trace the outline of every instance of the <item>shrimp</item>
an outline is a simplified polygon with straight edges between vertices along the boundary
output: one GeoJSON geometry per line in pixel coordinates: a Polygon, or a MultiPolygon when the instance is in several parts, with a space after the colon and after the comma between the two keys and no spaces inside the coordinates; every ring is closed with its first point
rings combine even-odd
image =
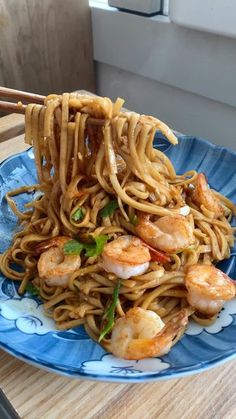
{"type": "Polygon", "coordinates": [[[234,298],[236,289],[232,280],[224,273],[212,265],[204,265],[196,264],[188,267],[185,278],[185,284],[188,292],[187,299],[190,305],[200,312],[207,315],[214,315],[220,311],[225,301],[234,298]]]}
{"type": "Polygon", "coordinates": [[[165,325],[159,316],[154,312],[150,310],[146,310],[139,307],[134,307],[127,312],[125,316],[120,318],[116,321],[112,331],[111,342],[111,352],[116,356],[120,358],[137,360],[149,357],[161,356],[167,353],[171,348],[173,340],[176,336],[186,325],[188,321],[188,314],[186,308],[180,311],[165,325]]]}
{"type": "Polygon", "coordinates": [[[194,243],[193,229],[188,220],[182,215],[164,216],[160,218],[154,222],[150,221],[150,214],[142,213],[138,217],[138,222],[136,226],[136,231],[138,235],[149,245],[155,248],[163,251],[169,253],[175,253],[180,251],[188,247],[194,243]]]}
{"type": "Polygon", "coordinates": [[[69,276],[75,271],[80,268],[81,264],[81,259],[79,255],[65,255],[63,251],[64,246],[71,238],[62,236],[58,236],[39,244],[36,248],[36,252],[41,253],[38,263],[38,269],[39,277],[45,280],[46,284],[49,286],[61,286],[67,288],[69,276]]]}
{"type": "Polygon", "coordinates": [[[127,279],[133,276],[141,275],[147,270],[149,266],[149,262],[151,258],[149,250],[141,241],[139,238],[129,235],[125,235],[120,237],[105,245],[102,255],[103,261],[103,267],[107,272],[111,272],[123,279],[127,279]]]}
{"type": "Polygon", "coordinates": [[[195,188],[192,193],[192,198],[195,203],[200,206],[203,205],[206,209],[210,211],[214,214],[215,218],[217,218],[223,215],[224,211],[222,206],[218,197],[215,196],[212,190],[208,187],[206,178],[204,174],[200,173],[201,174],[198,174],[196,179],[195,188]]]}

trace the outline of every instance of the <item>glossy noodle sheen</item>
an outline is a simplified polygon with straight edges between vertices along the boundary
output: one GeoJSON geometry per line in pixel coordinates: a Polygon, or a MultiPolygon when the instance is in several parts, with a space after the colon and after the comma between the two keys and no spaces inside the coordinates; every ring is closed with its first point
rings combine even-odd
{"type": "MultiPolygon", "coordinates": [[[[29,283],[33,282],[43,300],[47,314],[53,317],[59,330],[66,329],[83,324],[91,337],[97,341],[108,320],[104,316],[110,306],[118,279],[115,272],[121,272],[119,294],[114,313],[115,322],[136,306],[154,312],[162,318],[158,324],[168,323],[160,337],[169,349],[181,336],[189,316],[193,315],[195,321],[204,324],[213,322],[217,316],[200,313],[189,305],[185,283],[186,270],[192,265],[210,265],[230,256],[230,248],[234,242],[234,229],[229,225],[236,208],[228,199],[208,188],[205,176],[194,171],[177,176],[171,162],[162,152],[153,147],[155,132],[159,129],[173,145],[178,143],[177,138],[167,126],[156,118],[131,112],[122,112],[123,100],[118,98],[114,104],[107,98],[64,93],[60,96],[50,94],[43,105],[28,104],[25,117],[25,142],[33,145],[39,184],[20,188],[6,194],[7,202],[20,221],[22,229],[15,236],[11,247],[1,256],[0,269],[6,277],[20,282],[19,292],[24,293],[29,283]],[[132,253],[112,256],[112,262],[105,260],[105,250],[112,246],[104,248],[104,261],[102,254],[92,254],[94,239],[105,235],[108,244],[122,236],[139,236],[141,245],[147,254],[147,259],[132,254],[132,269],[127,271],[126,266],[132,253]],[[38,199],[28,203],[24,213],[19,210],[14,201],[15,195],[35,190],[39,191],[38,199]],[[86,246],[77,257],[63,254],[66,244],[75,239],[86,246]],[[184,310],[184,320],[181,327],[171,321],[184,310]],[[166,334],[171,327],[172,333],[170,340],[166,334]],[[112,267],[118,263],[118,269],[112,267]]],[[[112,350],[110,329],[101,343],[106,349],[112,350]]],[[[155,356],[159,353],[145,348],[142,356],[155,356]]],[[[138,353],[147,344],[146,340],[139,344],[138,353]]],[[[129,348],[137,348],[137,342],[131,341],[129,348]]],[[[152,342],[159,347],[161,341],[156,338],[152,342]]]]}

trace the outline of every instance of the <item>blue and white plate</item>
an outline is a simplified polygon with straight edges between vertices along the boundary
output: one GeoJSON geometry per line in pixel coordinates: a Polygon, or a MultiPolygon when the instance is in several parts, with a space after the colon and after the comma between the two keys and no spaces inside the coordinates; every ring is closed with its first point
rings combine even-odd
{"type": "MultiPolygon", "coordinates": [[[[52,320],[45,317],[41,301],[28,295],[19,298],[17,291],[17,284],[0,275],[0,347],[16,357],[34,365],[61,374],[73,377],[103,381],[128,382],[145,382],[176,377],[199,372],[236,357],[236,300],[228,302],[221,312],[215,324],[204,328],[198,325],[191,324],[181,341],[165,357],[148,359],[140,361],[126,361],[118,359],[107,353],[97,344],[90,339],[82,326],[68,331],[57,331],[52,320]]],[[[211,187],[219,191],[235,202],[236,198],[236,153],[216,146],[197,138],[183,136],[179,136],[179,145],[175,147],[169,144],[159,133],[154,144],[168,155],[174,164],[178,174],[193,169],[204,172],[207,176],[211,187]]],[[[5,160],[0,167],[0,252],[6,249],[10,244],[16,225],[16,220],[14,215],[8,207],[4,197],[6,192],[22,185],[30,185],[36,182],[33,151],[29,150],[5,160]]],[[[220,264],[220,268],[236,280],[236,261],[234,248],[230,259],[220,264]]],[[[16,198],[17,203],[21,209],[33,197],[26,194],[16,198]]]]}

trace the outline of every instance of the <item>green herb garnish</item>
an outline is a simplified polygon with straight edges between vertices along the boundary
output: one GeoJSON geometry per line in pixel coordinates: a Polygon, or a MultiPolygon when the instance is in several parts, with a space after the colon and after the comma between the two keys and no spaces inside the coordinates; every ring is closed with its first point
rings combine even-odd
{"type": "Polygon", "coordinates": [[[71,218],[75,221],[79,221],[80,219],[84,217],[84,212],[82,208],[79,208],[73,213],[71,218]]]}
{"type": "Polygon", "coordinates": [[[109,202],[108,203],[108,204],[103,207],[100,211],[100,216],[103,218],[107,217],[113,214],[115,210],[119,207],[117,200],[113,200],[109,202]]]}
{"type": "Polygon", "coordinates": [[[74,255],[80,255],[81,252],[84,248],[84,244],[79,242],[80,241],[73,240],[69,240],[64,246],[64,252],[65,254],[74,255]]]}
{"type": "Polygon", "coordinates": [[[121,283],[122,282],[118,281],[114,289],[113,295],[112,297],[112,301],[109,307],[102,318],[107,319],[107,322],[100,335],[98,341],[99,343],[112,329],[114,324],[115,310],[118,302],[119,292],[121,283]]]}
{"type": "Polygon", "coordinates": [[[64,252],[65,254],[74,255],[80,255],[81,251],[85,251],[85,256],[89,257],[98,256],[103,252],[104,247],[107,242],[108,238],[108,236],[104,235],[100,235],[93,238],[94,242],[92,243],[83,243],[76,240],[71,240],[67,242],[64,246],[64,252]]]}
{"type": "Polygon", "coordinates": [[[39,295],[39,291],[38,290],[32,283],[28,283],[25,290],[30,294],[33,296],[37,296],[39,295]]]}
{"type": "Polygon", "coordinates": [[[129,219],[132,225],[133,224],[135,226],[136,226],[138,222],[138,218],[136,214],[135,214],[131,216],[130,215],[129,219]]]}

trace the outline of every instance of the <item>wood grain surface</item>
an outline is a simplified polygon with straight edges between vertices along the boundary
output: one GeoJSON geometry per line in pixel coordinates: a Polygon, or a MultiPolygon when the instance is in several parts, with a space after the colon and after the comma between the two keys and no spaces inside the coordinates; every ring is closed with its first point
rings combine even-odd
{"type": "Polygon", "coordinates": [[[89,5],[87,0],[0,0],[0,40],[1,44],[0,63],[0,85],[36,93],[46,94],[50,92],[60,93],[64,91],[72,91],[79,87],[94,91],[94,81],[91,26],[89,5]]]}
{"type": "Polygon", "coordinates": [[[18,114],[11,114],[5,116],[1,118],[0,133],[0,143],[16,136],[23,133],[24,129],[24,115],[18,114]]]}
{"type": "Polygon", "coordinates": [[[157,419],[235,419],[236,413],[235,390],[236,362],[232,361],[224,365],[198,375],[154,383],[132,384],[101,383],[89,381],[79,381],[65,377],[61,377],[25,364],[0,351],[0,385],[20,416],[25,419],[36,419],[40,418],[47,419],[88,419],[93,418],[116,419],[139,419],[144,418],[157,419]]]}
{"type": "MultiPolygon", "coordinates": [[[[80,381],[60,376],[35,368],[16,359],[0,350],[0,386],[23,419],[88,419],[93,418],[101,419],[217,419],[236,419],[236,364],[235,360],[198,375],[147,384],[123,384],[103,383],[88,381],[80,381]]],[[[27,148],[23,141],[23,136],[19,136],[0,144],[0,160],[27,148]]]]}
{"type": "MultiPolygon", "coordinates": [[[[9,140],[0,143],[0,162],[4,160],[8,157],[10,156],[26,150],[30,147],[29,145],[24,143],[24,133],[20,135],[15,137],[9,140]]],[[[1,117],[0,119],[0,127],[1,125],[1,117]]]]}

